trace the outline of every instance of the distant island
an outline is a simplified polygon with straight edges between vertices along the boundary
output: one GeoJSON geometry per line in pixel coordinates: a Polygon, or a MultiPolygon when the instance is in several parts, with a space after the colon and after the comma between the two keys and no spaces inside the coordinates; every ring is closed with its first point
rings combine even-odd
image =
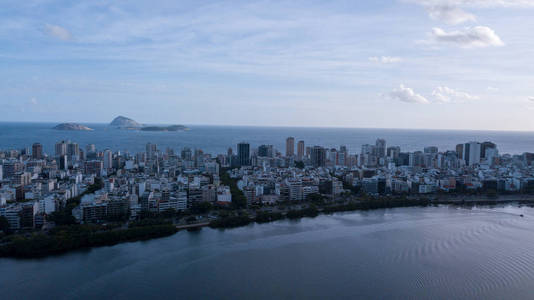
{"type": "Polygon", "coordinates": [[[189,130],[189,128],[183,125],[158,126],[146,126],[137,122],[130,118],[122,116],[117,116],[110,124],[110,126],[121,129],[148,131],[172,132],[177,131],[189,130]]]}
{"type": "Polygon", "coordinates": [[[127,117],[122,116],[118,116],[110,123],[110,127],[111,126],[123,129],[138,129],[142,127],[143,127],[143,125],[127,117]]]}
{"type": "Polygon", "coordinates": [[[142,127],[141,130],[144,131],[177,131],[188,130],[190,129],[185,126],[181,125],[173,125],[169,126],[152,126],[142,127]]]}
{"type": "Polygon", "coordinates": [[[72,131],[92,131],[93,129],[86,126],[75,123],[62,123],[52,128],[55,130],[72,131]]]}

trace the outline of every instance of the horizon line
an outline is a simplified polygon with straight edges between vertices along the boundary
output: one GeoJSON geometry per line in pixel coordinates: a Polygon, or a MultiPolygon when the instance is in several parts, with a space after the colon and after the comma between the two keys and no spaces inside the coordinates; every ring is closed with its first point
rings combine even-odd
{"type": "MultiPolygon", "coordinates": [[[[532,130],[508,129],[509,130],[493,129],[464,129],[442,128],[414,128],[400,127],[396,128],[386,127],[360,127],[338,126],[320,126],[312,125],[314,126],[298,125],[258,125],[236,124],[194,124],[162,123],[151,123],[137,122],[143,125],[181,125],[188,126],[211,127],[246,127],[269,128],[305,128],[328,129],[352,129],[375,130],[404,130],[411,131],[409,130],[432,131],[458,131],[491,132],[515,132],[524,133],[533,132],[532,130]]],[[[25,124],[55,124],[72,123],[84,125],[109,125],[110,122],[77,122],[67,121],[63,122],[41,121],[0,121],[0,124],[4,123],[25,124]]]]}

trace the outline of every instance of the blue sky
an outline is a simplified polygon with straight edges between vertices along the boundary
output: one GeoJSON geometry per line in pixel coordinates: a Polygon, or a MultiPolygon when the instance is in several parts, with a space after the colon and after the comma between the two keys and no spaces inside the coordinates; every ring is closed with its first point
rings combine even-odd
{"type": "Polygon", "coordinates": [[[426,0],[332,1],[107,1],[3,0],[0,12],[0,101],[3,121],[47,121],[108,122],[118,115],[126,115],[144,123],[171,123],[225,125],[311,126],[413,128],[520,130],[534,130],[534,34],[534,0],[426,0]]]}

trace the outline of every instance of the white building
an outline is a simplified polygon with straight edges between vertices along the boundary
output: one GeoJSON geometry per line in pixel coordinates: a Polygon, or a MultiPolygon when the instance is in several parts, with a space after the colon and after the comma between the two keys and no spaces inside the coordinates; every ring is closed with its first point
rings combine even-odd
{"type": "Polygon", "coordinates": [[[105,150],[103,156],[103,168],[107,170],[112,169],[112,151],[108,149],[109,150],[105,150]]]}
{"type": "Polygon", "coordinates": [[[463,150],[463,157],[466,162],[466,165],[471,166],[477,164],[479,164],[481,159],[481,144],[477,142],[469,142],[464,145],[463,150]]]}

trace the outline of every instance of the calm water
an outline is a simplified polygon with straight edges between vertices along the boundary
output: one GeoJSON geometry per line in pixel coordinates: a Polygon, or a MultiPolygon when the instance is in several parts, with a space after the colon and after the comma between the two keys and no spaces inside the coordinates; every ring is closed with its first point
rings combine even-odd
{"type": "Polygon", "coordinates": [[[167,238],[100,248],[44,259],[23,261],[0,258],[0,294],[3,299],[272,299],[312,299],[341,298],[384,299],[389,298],[458,299],[531,299],[534,279],[534,209],[513,207],[483,208],[471,210],[447,207],[407,208],[343,214],[306,219],[296,222],[284,221],[229,230],[204,229],[196,233],[182,232],[167,238]]]}
{"type": "Polygon", "coordinates": [[[178,151],[185,146],[202,149],[206,152],[214,154],[225,153],[229,146],[235,147],[238,142],[247,141],[254,147],[263,144],[272,144],[279,150],[285,150],[285,138],[291,136],[304,140],[307,145],[320,145],[328,147],[338,147],[345,144],[351,153],[359,153],[362,144],[374,143],[377,138],[385,138],[389,145],[398,145],[405,151],[421,150],[426,146],[437,146],[442,150],[451,150],[459,143],[463,143],[473,140],[484,141],[489,140],[498,144],[501,153],[519,154],[525,152],[534,152],[534,132],[463,131],[429,130],[364,129],[344,128],[302,128],[280,127],[241,127],[219,126],[190,126],[192,130],[181,132],[144,132],[112,129],[103,124],[85,124],[96,130],[88,132],[70,132],[51,130],[55,124],[37,123],[0,123],[0,149],[21,149],[25,147],[30,147],[32,143],[39,142],[43,144],[46,152],[53,154],[54,143],[63,139],[77,142],[83,147],[91,143],[96,145],[99,150],[108,149],[135,152],[144,151],[146,142],[156,143],[163,150],[169,147],[178,151]]]}

